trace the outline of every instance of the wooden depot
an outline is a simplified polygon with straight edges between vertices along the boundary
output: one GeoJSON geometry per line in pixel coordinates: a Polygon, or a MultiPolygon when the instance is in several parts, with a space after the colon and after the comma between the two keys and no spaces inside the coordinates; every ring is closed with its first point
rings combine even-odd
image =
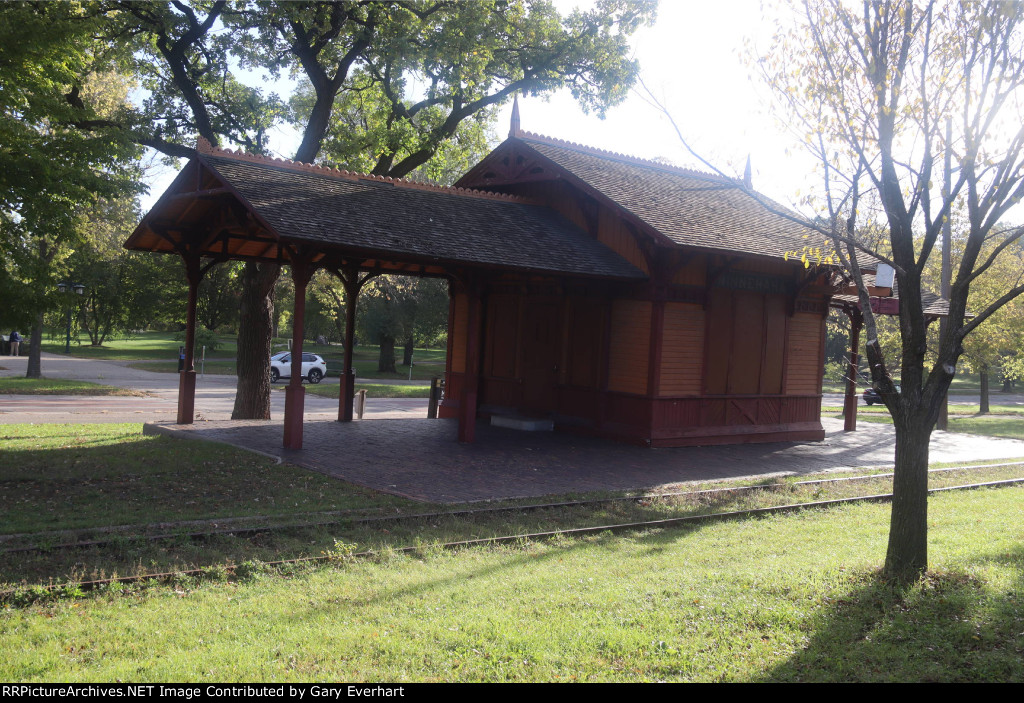
{"type": "MultiPolygon", "coordinates": [[[[516,109],[511,136],[450,189],[216,149],[201,140],[194,157],[126,242],[128,248],[181,255],[189,281],[188,339],[194,339],[195,289],[207,267],[230,259],[288,264],[296,281],[293,360],[301,360],[305,284],[317,268],[339,276],[352,300],[369,277],[382,273],[441,276],[450,280],[449,334],[441,417],[458,418],[457,440],[472,443],[477,420],[498,416],[549,420],[557,430],[604,436],[652,447],[823,439],[820,417],[826,313],[831,299],[847,282],[835,267],[809,267],[786,255],[804,245],[808,231],[756,203],[740,181],[623,156],[520,131],[516,109]]],[[[285,410],[285,447],[302,447],[303,389],[294,368],[285,410]]],[[[189,344],[179,395],[179,423],[191,422],[195,379],[189,344]]],[[[339,421],[352,420],[353,386],[348,382],[339,402],[339,421]]],[[[354,315],[349,315],[344,380],[351,379],[351,344],[354,315]]]]}

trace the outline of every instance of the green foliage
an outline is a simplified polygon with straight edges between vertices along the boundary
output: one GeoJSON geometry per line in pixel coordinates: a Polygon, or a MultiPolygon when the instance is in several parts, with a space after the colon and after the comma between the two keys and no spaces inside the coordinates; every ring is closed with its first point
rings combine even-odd
{"type": "MultiPolygon", "coordinates": [[[[221,342],[221,338],[214,331],[201,327],[197,326],[195,333],[195,352],[198,357],[201,351],[204,346],[208,352],[216,351],[221,342]]],[[[185,337],[185,333],[181,332],[174,336],[184,343],[185,337]]]]}
{"type": "Polygon", "coordinates": [[[358,547],[357,543],[347,543],[336,538],[332,547],[327,549],[322,552],[323,556],[329,561],[337,563],[344,563],[353,561],[358,547]]]}
{"type": "MultiPolygon", "coordinates": [[[[138,188],[130,162],[138,155],[138,147],[118,135],[96,135],[80,125],[102,118],[100,112],[123,98],[126,83],[112,78],[102,43],[96,40],[100,25],[79,3],[14,3],[0,4],[0,170],[0,294],[5,300],[2,323],[23,326],[31,319],[33,341],[42,337],[42,312],[57,305],[56,283],[65,271],[64,260],[84,238],[84,212],[100,197],[115,198],[138,188]]],[[[28,376],[40,375],[38,345],[29,346],[28,376]]]]}
{"type": "Polygon", "coordinates": [[[208,330],[218,331],[225,328],[234,329],[238,323],[241,288],[239,280],[244,264],[237,262],[224,262],[208,269],[199,286],[197,298],[197,322],[208,330]]]}

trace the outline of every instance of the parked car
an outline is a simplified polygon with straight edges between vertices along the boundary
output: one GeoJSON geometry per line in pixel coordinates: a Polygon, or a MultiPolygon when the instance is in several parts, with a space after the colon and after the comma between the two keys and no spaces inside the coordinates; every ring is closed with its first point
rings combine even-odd
{"type": "MultiPolygon", "coordinates": [[[[870,406],[876,403],[884,403],[880,394],[874,387],[868,387],[863,391],[862,396],[866,404],[870,406]]],[[[897,392],[901,389],[897,383],[896,388],[897,392]]]]}
{"type": "MultiPolygon", "coordinates": [[[[302,353],[302,377],[313,384],[317,384],[326,376],[327,370],[326,363],[323,358],[315,354],[302,353]]],[[[292,369],[292,353],[285,351],[274,355],[270,359],[271,363],[270,378],[272,383],[277,381],[281,378],[290,378],[292,369]]]]}

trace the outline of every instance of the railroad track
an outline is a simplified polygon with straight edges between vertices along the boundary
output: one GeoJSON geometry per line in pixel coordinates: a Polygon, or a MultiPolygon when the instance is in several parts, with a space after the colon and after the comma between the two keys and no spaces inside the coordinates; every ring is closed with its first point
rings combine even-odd
{"type": "MultiPolygon", "coordinates": [[[[434,549],[453,549],[518,542],[541,541],[557,537],[576,537],[607,532],[613,533],[674,527],[683,525],[793,512],[810,509],[868,502],[885,502],[892,498],[892,493],[883,493],[702,514],[506,535],[432,544],[434,549]]],[[[870,480],[888,477],[889,473],[798,482],[636,496],[454,511],[364,518],[358,521],[364,524],[385,521],[421,519],[604,504],[623,501],[639,501],[681,496],[700,496],[777,488],[870,480]]],[[[210,573],[207,568],[194,569],[36,586],[45,591],[73,588],[86,591],[109,585],[173,580],[188,577],[200,578],[210,573]]],[[[929,489],[929,494],[1024,484],[1024,477],[981,482],[929,489]]],[[[321,555],[261,563],[265,569],[340,560],[338,555],[321,555]]],[[[929,470],[935,472],[968,471],[974,469],[1024,466],[1020,461],[1014,463],[929,470]]],[[[366,550],[343,555],[342,560],[378,557],[378,550],[366,550]]],[[[412,553],[423,550],[423,545],[389,548],[390,553],[412,553]]],[[[244,530],[227,530],[231,533],[271,531],[278,528],[269,526],[244,530]]],[[[0,602],[16,593],[18,589],[0,591],[0,602]]],[[[337,524],[337,521],[307,523],[309,527],[337,524]]],[[[238,565],[226,565],[221,571],[234,572],[238,565]]],[[[302,526],[288,525],[281,529],[296,529],[302,526]]],[[[222,533],[218,532],[195,533],[202,536],[222,533]]],[[[77,542],[69,547],[83,546],[77,542]]],[[[156,535],[149,539],[162,539],[156,535]]]]}
{"type": "MultiPolygon", "coordinates": [[[[578,507],[586,507],[618,503],[652,501],[683,497],[703,498],[717,496],[740,495],[744,493],[850,482],[877,480],[893,476],[892,472],[783,483],[763,484],[691,491],[683,491],[569,501],[507,506],[499,506],[459,510],[377,516],[345,517],[335,513],[328,513],[326,518],[297,523],[293,522],[243,527],[218,527],[189,531],[175,531],[145,535],[132,535],[116,534],[108,538],[49,544],[44,547],[36,545],[0,549],[0,555],[30,552],[98,547],[135,541],[139,542],[188,539],[199,540],[225,535],[248,536],[283,530],[303,530],[338,525],[353,526],[379,523],[463,517],[578,507]]],[[[960,471],[966,471],[1019,466],[1024,470],[1024,462],[1002,463],[929,469],[929,475],[960,471]]],[[[256,516],[250,520],[273,519],[268,516],[256,516]]]]}

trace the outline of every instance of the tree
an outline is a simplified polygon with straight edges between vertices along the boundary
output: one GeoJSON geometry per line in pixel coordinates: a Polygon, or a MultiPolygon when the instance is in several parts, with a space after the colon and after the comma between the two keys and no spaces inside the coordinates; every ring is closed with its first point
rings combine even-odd
{"type": "MultiPolygon", "coordinates": [[[[69,280],[85,286],[85,293],[79,301],[78,318],[82,327],[89,336],[92,346],[100,346],[111,333],[128,329],[135,314],[131,308],[142,292],[132,289],[138,278],[132,275],[133,265],[144,264],[141,255],[123,250],[124,233],[133,230],[139,219],[137,199],[128,197],[114,200],[101,200],[83,212],[80,219],[81,240],[66,261],[69,280]]],[[[149,288],[149,281],[142,288],[149,288]]]]}
{"type": "Polygon", "coordinates": [[[372,280],[361,297],[364,304],[361,308],[358,324],[363,336],[379,346],[378,371],[396,373],[395,343],[400,340],[404,345],[403,365],[408,366],[412,363],[413,350],[416,339],[425,340],[436,336],[438,327],[447,326],[448,304],[448,292],[446,283],[437,279],[385,275],[372,280]]]}
{"type": "Polygon", "coordinates": [[[0,244],[7,283],[17,290],[12,297],[22,306],[19,314],[32,320],[27,376],[41,376],[40,350],[44,311],[55,303],[56,285],[62,262],[82,236],[81,213],[100,196],[112,198],[135,189],[134,170],[125,166],[137,157],[137,150],[126,138],[94,135],[75,126],[79,120],[101,119],[105,101],[92,98],[107,95],[102,77],[109,66],[104,60],[103,45],[95,40],[98,30],[97,19],[85,15],[77,3],[7,3],[0,6],[0,156],[0,244]]]}
{"type": "Polygon", "coordinates": [[[968,317],[972,289],[1021,238],[1024,228],[1006,223],[1008,212],[1024,196],[1024,132],[1020,112],[1024,90],[1024,45],[1021,27],[1023,8],[1019,3],[918,3],[896,0],[871,0],[856,6],[836,0],[806,0],[792,24],[777,31],[771,51],[759,64],[791,124],[801,125],[804,143],[821,162],[824,187],[813,202],[821,207],[825,217],[803,222],[825,235],[836,257],[857,287],[865,318],[868,362],[872,378],[892,416],[896,432],[896,459],[891,524],[884,572],[901,582],[914,579],[927,568],[927,474],[929,437],[969,336],[1024,292],[1020,280],[1003,280],[999,291],[968,317]],[[921,300],[924,271],[937,250],[943,224],[955,211],[964,213],[960,260],[952,281],[948,322],[929,362],[928,327],[921,300]],[[870,307],[862,269],[879,261],[893,266],[898,281],[901,361],[895,368],[878,342],[878,326],[870,307]],[[861,233],[880,230],[885,236],[881,246],[866,242],[861,233]]]}
{"type": "MultiPolygon", "coordinates": [[[[1004,381],[1015,379],[1018,373],[1016,359],[1024,347],[1024,298],[1019,297],[1005,304],[971,335],[964,339],[964,357],[970,369],[980,374],[980,414],[989,413],[989,375],[991,370],[998,368],[1004,381]]],[[[984,310],[1006,290],[1024,282],[1024,245],[1019,241],[996,260],[991,268],[973,283],[967,310],[984,310]]],[[[991,253],[991,247],[986,247],[986,253],[991,253]]]]}
{"type": "MultiPolygon", "coordinates": [[[[284,70],[302,76],[310,88],[305,101],[295,102],[288,118],[301,129],[302,139],[293,159],[310,163],[318,159],[336,113],[348,114],[353,94],[366,91],[375,107],[384,105],[384,119],[373,119],[374,138],[359,147],[374,148],[372,173],[403,177],[423,165],[474,116],[519,92],[541,94],[567,86],[585,108],[599,110],[624,98],[636,76],[636,63],[629,59],[628,36],[646,21],[653,21],[655,4],[652,0],[599,0],[593,9],[560,16],[549,2],[354,1],[350,2],[193,3],[115,2],[103,5],[115,40],[134,39],[129,55],[151,94],[134,119],[88,127],[125,130],[141,143],[171,156],[189,156],[195,134],[215,144],[227,141],[258,153],[266,149],[266,132],[283,114],[279,98],[243,84],[235,78],[236,63],[277,75],[284,70]]],[[[239,384],[234,417],[269,417],[269,350],[273,304],[270,296],[280,269],[275,265],[248,263],[242,277],[243,285],[239,339],[239,384]]]]}

